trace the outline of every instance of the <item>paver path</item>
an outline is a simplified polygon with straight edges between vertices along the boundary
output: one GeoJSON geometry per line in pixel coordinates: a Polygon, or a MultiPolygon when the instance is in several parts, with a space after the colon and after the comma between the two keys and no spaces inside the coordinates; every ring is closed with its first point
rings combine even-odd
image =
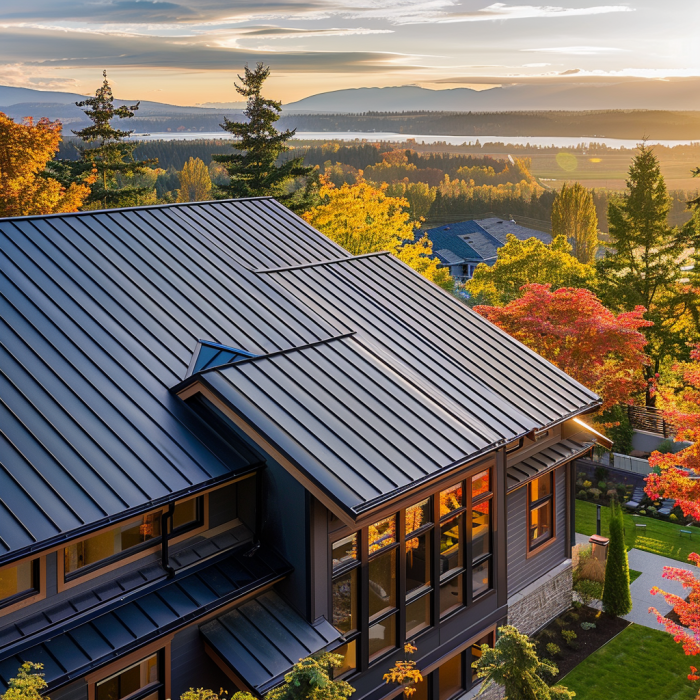
{"type": "MultiPolygon", "coordinates": [[[[650,590],[656,585],[664,590],[684,597],[689,593],[679,582],[667,580],[662,577],[664,566],[693,570],[691,564],[684,564],[676,560],[633,548],[628,552],[629,568],[643,573],[632,583],[630,588],[633,602],[633,608],[630,614],[624,617],[629,621],[655,629],[664,629],[657,621],[656,617],[648,612],[649,607],[654,606],[664,615],[670,612],[671,608],[660,595],[651,595],[650,590]]],[[[589,536],[576,533],[576,544],[588,544],[589,536]]]]}

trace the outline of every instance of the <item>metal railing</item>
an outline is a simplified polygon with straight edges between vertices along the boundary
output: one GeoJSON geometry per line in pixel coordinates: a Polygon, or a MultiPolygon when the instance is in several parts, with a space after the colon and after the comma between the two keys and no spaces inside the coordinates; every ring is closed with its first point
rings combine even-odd
{"type": "Polygon", "coordinates": [[[653,433],[667,438],[672,436],[673,432],[670,425],[666,422],[660,409],[652,407],[630,405],[628,407],[628,416],[630,424],[633,429],[640,430],[653,433]]]}

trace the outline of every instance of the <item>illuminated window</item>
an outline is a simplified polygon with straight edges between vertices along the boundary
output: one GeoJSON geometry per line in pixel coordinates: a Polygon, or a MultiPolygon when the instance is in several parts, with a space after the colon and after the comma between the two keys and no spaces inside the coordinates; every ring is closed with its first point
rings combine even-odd
{"type": "Polygon", "coordinates": [[[18,601],[28,596],[36,594],[39,590],[39,559],[35,560],[26,560],[16,565],[7,567],[0,569],[0,608],[18,601]]]}
{"type": "Polygon", "coordinates": [[[344,675],[348,675],[357,670],[358,649],[360,640],[359,636],[359,584],[360,564],[358,552],[358,534],[353,534],[331,543],[333,573],[332,584],[332,618],[333,624],[344,636],[348,642],[334,652],[344,657],[342,667],[334,669],[333,674],[336,678],[344,675]]]}
{"type": "Polygon", "coordinates": [[[160,653],[156,653],[141,661],[97,683],[95,696],[96,700],[121,700],[127,696],[136,700],[160,700],[162,681],[160,653]]]}
{"type": "Polygon", "coordinates": [[[554,512],[554,472],[552,471],[532,481],[528,487],[529,500],[528,517],[528,535],[529,549],[533,550],[552,539],[554,534],[553,522],[554,512]]]}

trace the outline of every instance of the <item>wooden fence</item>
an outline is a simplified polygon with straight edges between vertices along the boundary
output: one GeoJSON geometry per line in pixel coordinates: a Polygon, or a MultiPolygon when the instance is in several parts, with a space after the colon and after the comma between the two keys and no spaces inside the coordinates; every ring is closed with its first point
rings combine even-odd
{"type": "Polygon", "coordinates": [[[628,407],[628,416],[632,429],[653,433],[667,438],[672,436],[671,426],[664,420],[662,413],[659,409],[653,407],[635,406],[628,407]]]}

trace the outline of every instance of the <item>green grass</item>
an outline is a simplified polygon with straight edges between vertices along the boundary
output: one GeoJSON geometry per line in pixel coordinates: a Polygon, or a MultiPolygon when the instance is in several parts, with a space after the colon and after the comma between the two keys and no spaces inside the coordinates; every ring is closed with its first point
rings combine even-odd
{"type": "MultiPolygon", "coordinates": [[[[635,517],[629,514],[624,514],[625,530],[625,539],[628,549],[632,547],[678,560],[687,564],[689,553],[700,551],[700,529],[692,527],[693,537],[679,535],[680,528],[691,529],[686,526],[678,524],[643,516],[635,517]],[[648,526],[644,530],[635,528],[635,523],[643,523],[648,526]]],[[[596,534],[596,505],[587,501],[576,500],[576,532],[588,535],[596,534]]],[[[601,507],[602,534],[607,537],[610,533],[608,528],[610,511],[609,507],[601,507]]]]}
{"type": "Polygon", "coordinates": [[[686,679],[693,658],[685,655],[681,646],[675,643],[668,633],[632,624],[607,644],[589,656],[559,682],[576,693],[577,700],[640,700],[648,698],[663,700],[693,700],[696,696],[696,685],[686,679]]]}
{"type": "Polygon", "coordinates": [[[642,572],[636,570],[630,569],[629,570],[630,584],[640,576],[641,576],[642,572]]]}

